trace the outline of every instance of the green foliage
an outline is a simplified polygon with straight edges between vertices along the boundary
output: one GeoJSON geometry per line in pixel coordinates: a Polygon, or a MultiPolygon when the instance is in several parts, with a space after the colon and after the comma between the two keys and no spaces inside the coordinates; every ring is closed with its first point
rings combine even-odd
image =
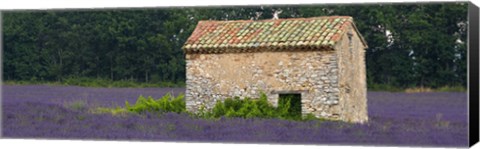
{"type": "Polygon", "coordinates": [[[325,121],[325,119],[320,119],[314,116],[313,114],[309,113],[302,119],[306,121],[314,120],[318,120],[325,121]]]}
{"type": "Polygon", "coordinates": [[[67,105],[66,107],[74,110],[81,111],[86,110],[86,104],[83,100],[79,100],[68,104],[67,105]]]}
{"type": "Polygon", "coordinates": [[[145,98],[144,96],[139,96],[135,104],[131,104],[127,101],[125,101],[125,108],[118,107],[114,108],[97,108],[91,113],[110,113],[114,115],[121,114],[135,113],[139,114],[147,112],[156,113],[172,112],[179,113],[186,113],[186,104],[184,100],[184,95],[182,94],[175,97],[168,93],[162,97],[158,99],[154,99],[153,97],[149,96],[145,98]]]}
{"type": "Polygon", "coordinates": [[[441,92],[465,92],[468,90],[464,87],[460,86],[445,86],[441,87],[437,89],[436,90],[436,91],[441,92]]]}
{"type": "MultiPolygon", "coordinates": [[[[268,102],[267,97],[263,92],[258,99],[254,99],[248,98],[241,99],[238,97],[228,98],[223,101],[217,101],[211,111],[208,111],[203,115],[208,118],[232,117],[251,118],[277,118],[291,120],[310,120],[319,119],[312,115],[308,115],[304,118],[302,118],[301,111],[301,107],[296,109],[292,109],[291,106],[292,103],[297,104],[301,104],[299,103],[291,102],[293,101],[292,97],[287,97],[279,101],[279,106],[275,107],[268,102]]],[[[300,102],[299,100],[296,101],[300,102]]]]}
{"type": "Polygon", "coordinates": [[[291,119],[297,119],[301,118],[301,99],[294,95],[281,95],[279,99],[279,101],[278,105],[279,111],[278,111],[281,115],[283,117],[291,119]]]}
{"type": "Polygon", "coordinates": [[[176,97],[172,96],[169,92],[167,94],[160,98],[155,100],[153,97],[149,96],[146,98],[142,96],[139,97],[134,105],[130,105],[127,100],[125,104],[125,109],[128,111],[136,113],[153,112],[174,112],[179,113],[186,112],[186,107],[184,99],[184,95],[180,95],[176,97]]]}
{"type": "Polygon", "coordinates": [[[121,116],[131,114],[132,112],[126,110],[128,109],[119,107],[113,108],[109,108],[100,107],[90,110],[91,113],[97,114],[101,114],[106,113],[118,116],[121,116]]]}
{"type": "Polygon", "coordinates": [[[192,115],[196,117],[205,118],[205,119],[213,117],[212,114],[212,112],[209,112],[206,108],[204,104],[201,104],[197,112],[195,113],[189,113],[192,115]]]}
{"type": "MultiPolygon", "coordinates": [[[[148,83],[161,84],[165,86],[170,86],[179,82],[184,82],[184,68],[183,53],[180,48],[197,23],[193,20],[189,20],[186,12],[178,9],[170,9],[156,10],[129,10],[125,11],[113,10],[89,11],[57,11],[11,12],[2,15],[5,22],[4,42],[4,54],[5,58],[4,65],[4,79],[18,81],[22,80],[39,81],[57,81],[61,82],[71,77],[100,78],[107,78],[114,81],[128,80],[148,83]]],[[[133,86],[123,82],[115,86],[133,86]]]]}
{"type": "Polygon", "coordinates": [[[61,11],[47,10],[24,12],[2,12],[3,38],[3,79],[8,81],[59,82],[83,86],[98,86],[127,87],[148,86],[153,83],[162,86],[184,86],[185,78],[185,61],[181,47],[193,31],[199,20],[245,20],[256,19],[256,12],[264,12],[258,19],[270,19],[274,10],[282,9],[281,18],[304,17],[313,17],[329,15],[345,15],[352,16],[359,31],[367,42],[369,48],[365,50],[368,86],[376,90],[397,90],[388,86],[402,89],[420,87],[438,88],[444,86],[460,86],[466,88],[467,58],[467,2],[456,3],[418,4],[340,5],[295,6],[265,6],[156,9],[116,10],[81,11],[61,11]],[[114,81],[100,80],[89,82],[78,78],[104,78],[114,81]],[[386,36],[387,31],[391,32],[391,37],[386,36]],[[130,82],[142,82],[147,84],[136,84],[130,82]]]}
{"type": "Polygon", "coordinates": [[[386,84],[380,84],[372,83],[374,84],[369,84],[368,89],[368,90],[373,91],[385,91],[396,92],[400,92],[404,91],[403,89],[398,87],[386,84]]]}
{"type": "Polygon", "coordinates": [[[166,112],[187,113],[195,117],[207,119],[217,119],[222,117],[233,118],[231,117],[248,118],[276,118],[288,120],[301,120],[305,121],[312,120],[322,120],[311,114],[302,117],[300,109],[290,109],[291,98],[286,98],[280,103],[278,107],[275,107],[268,102],[267,97],[264,93],[261,93],[260,98],[256,99],[247,98],[241,99],[238,97],[228,98],[223,101],[217,101],[213,108],[211,110],[207,110],[204,105],[201,105],[199,110],[195,113],[190,113],[186,111],[186,104],[184,100],[184,95],[180,95],[175,97],[170,94],[167,94],[157,100],[150,97],[139,96],[135,104],[131,104],[126,100],[124,109],[120,107],[112,108],[97,108],[90,112],[95,113],[109,113],[115,115],[124,115],[133,113],[142,114],[140,113],[151,112],[162,113],[166,112]]]}

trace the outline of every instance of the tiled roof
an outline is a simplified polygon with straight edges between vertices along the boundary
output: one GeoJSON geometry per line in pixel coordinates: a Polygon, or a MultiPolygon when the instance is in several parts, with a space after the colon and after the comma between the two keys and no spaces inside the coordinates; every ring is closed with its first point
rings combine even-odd
{"type": "Polygon", "coordinates": [[[333,47],[347,29],[348,25],[353,25],[356,30],[352,17],[346,16],[329,16],[325,17],[303,18],[280,19],[274,20],[259,20],[255,21],[251,20],[223,21],[200,21],[195,29],[182,48],[188,53],[219,53],[227,51],[241,52],[252,51],[256,51],[268,49],[272,50],[291,49],[333,49],[333,47]]]}

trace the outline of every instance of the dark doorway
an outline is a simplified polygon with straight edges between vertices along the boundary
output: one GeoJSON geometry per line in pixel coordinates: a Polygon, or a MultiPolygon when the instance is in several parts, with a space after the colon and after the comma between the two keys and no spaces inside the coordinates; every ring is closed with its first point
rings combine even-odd
{"type": "Polygon", "coordinates": [[[288,94],[279,94],[279,99],[278,104],[279,108],[284,108],[289,102],[288,113],[288,117],[295,118],[301,118],[302,111],[301,104],[301,94],[290,94],[286,93],[288,94]]]}

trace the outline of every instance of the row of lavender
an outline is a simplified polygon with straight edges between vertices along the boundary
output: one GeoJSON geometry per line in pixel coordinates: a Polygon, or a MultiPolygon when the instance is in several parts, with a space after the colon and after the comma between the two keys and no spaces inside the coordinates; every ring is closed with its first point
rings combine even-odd
{"type": "Polygon", "coordinates": [[[149,96],[159,98],[169,91],[175,94],[184,93],[184,88],[91,88],[67,86],[44,86],[40,85],[18,86],[4,86],[2,88],[2,136],[10,138],[42,138],[104,140],[138,140],[230,142],[269,143],[332,144],[406,145],[412,146],[466,146],[468,142],[467,105],[467,98],[465,93],[416,93],[412,94],[402,93],[368,92],[368,106],[370,122],[363,125],[338,122],[322,122],[314,121],[300,122],[272,119],[231,119],[209,120],[192,118],[187,115],[171,113],[160,115],[153,114],[133,116],[114,116],[107,114],[90,114],[86,109],[98,107],[113,107],[123,105],[125,101],[134,102],[139,95],[149,96]],[[85,108],[73,109],[74,104],[79,104],[85,108]]]}

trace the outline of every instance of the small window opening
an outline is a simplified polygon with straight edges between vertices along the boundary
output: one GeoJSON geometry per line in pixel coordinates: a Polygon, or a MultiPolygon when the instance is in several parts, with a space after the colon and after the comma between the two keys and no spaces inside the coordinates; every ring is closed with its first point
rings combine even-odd
{"type": "Polygon", "coordinates": [[[353,43],[352,38],[353,34],[349,32],[347,34],[349,41],[349,50],[351,54],[353,50],[352,47],[353,44],[352,41],[353,43]]]}
{"type": "Polygon", "coordinates": [[[282,109],[286,108],[286,109],[288,112],[287,116],[291,118],[301,118],[302,112],[301,98],[301,94],[290,94],[286,93],[288,94],[279,94],[279,98],[278,105],[279,109],[282,109]]]}

